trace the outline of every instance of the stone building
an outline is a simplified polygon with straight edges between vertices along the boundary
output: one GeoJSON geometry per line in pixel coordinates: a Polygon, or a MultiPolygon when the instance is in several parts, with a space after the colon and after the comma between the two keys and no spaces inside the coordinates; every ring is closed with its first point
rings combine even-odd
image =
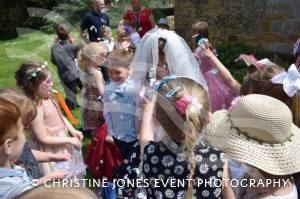
{"type": "Polygon", "coordinates": [[[300,0],[184,0],[176,0],[175,7],[175,23],[176,31],[186,39],[191,42],[191,25],[197,20],[204,20],[209,23],[212,36],[213,43],[223,42],[242,41],[252,46],[264,49],[276,53],[291,54],[294,43],[299,36],[300,38],[300,0]]]}

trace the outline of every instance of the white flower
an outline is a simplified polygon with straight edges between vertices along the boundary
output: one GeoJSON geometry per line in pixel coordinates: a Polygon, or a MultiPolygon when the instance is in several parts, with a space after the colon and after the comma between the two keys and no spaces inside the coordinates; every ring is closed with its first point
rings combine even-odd
{"type": "Polygon", "coordinates": [[[160,159],[156,156],[152,156],[154,157],[151,157],[151,163],[153,164],[157,164],[159,160],[160,159]]]}
{"type": "Polygon", "coordinates": [[[221,178],[223,175],[223,171],[221,170],[217,172],[217,177],[221,178]]]}
{"type": "Polygon", "coordinates": [[[158,171],[156,167],[153,167],[152,170],[153,173],[157,173],[157,171],[158,171]]]}
{"type": "Polygon", "coordinates": [[[165,196],[168,198],[174,198],[175,197],[175,193],[172,191],[174,190],[168,189],[165,191],[165,196]]]}
{"type": "Polygon", "coordinates": [[[225,160],[225,153],[221,153],[220,155],[220,159],[222,160],[223,163],[225,160]]]}
{"type": "Polygon", "coordinates": [[[185,191],[179,191],[177,194],[177,199],[184,199],[185,195],[185,191]]]}
{"type": "Polygon", "coordinates": [[[171,173],[170,170],[171,169],[165,169],[165,174],[168,175],[171,173]]]}
{"type": "Polygon", "coordinates": [[[216,188],[213,193],[215,196],[215,197],[219,197],[222,191],[221,188],[216,188]]]}
{"type": "Polygon", "coordinates": [[[148,148],[147,152],[150,154],[154,153],[155,149],[155,146],[151,144],[151,145],[148,146],[148,148]]]}
{"type": "Polygon", "coordinates": [[[178,162],[182,162],[186,160],[186,155],[183,153],[177,155],[176,159],[178,162]]]}
{"type": "Polygon", "coordinates": [[[163,197],[162,193],[159,191],[155,191],[155,193],[154,194],[157,199],[162,199],[163,197]]]}
{"type": "Polygon", "coordinates": [[[164,180],[165,178],[165,176],[161,174],[159,176],[158,174],[158,179],[160,179],[164,180]]]}
{"type": "Polygon", "coordinates": [[[203,192],[202,190],[202,196],[204,197],[208,197],[209,195],[209,191],[208,190],[204,190],[203,192]]]}
{"type": "Polygon", "coordinates": [[[148,193],[151,195],[152,195],[152,189],[151,188],[147,188],[148,193]]]}
{"type": "Polygon", "coordinates": [[[217,159],[217,155],[215,154],[211,154],[209,157],[209,158],[211,162],[215,162],[217,159]]]}
{"type": "Polygon", "coordinates": [[[144,153],[143,158],[144,161],[146,161],[147,157],[147,155],[148,154],[144,153]]]}
{"type": "Polygon", "coordinates": [[[144,172],[147,173],[150,171],[150,168],[148,164],[146,162],[144,165],[144,172]]]}
{"type": "Polygon", "coordinates": [[[214,171],[217,170],[218,167],[215,163],[212,167],[213,172],[214,171]]]}
{"type": "Polygon", "coordinates": [[[172,156],[168,155],[167,155],[165,156],[164,156],[162,160],[162,164],[166,167],[168,167],[172,166],[174,162],[174,158],[172,156]]]}
{"type": "Polygon", "coordinates": [[[177,165],[176,167],[175,165],[174,172],[175,174],[180,175],[183,173],[184,169],[181,165],[177,165]]]}
{"type": "Polygon", "coordinates": [[[207,173],[209,169],[207,164],[201,164],[199,170],[201,174],[206,174],[207,173]]]}
{"type": "Polygon", "coordinates": [[[204,154],[209,152],[209,148],[207,146],[206,148],[200,149],[199,150],[200,153],[204,154]]]}
{"type": "Polygon", "coordinates": [[[160,151],[163,152],[167,149],[161,144],[160,147],[160,151]]]}
{"type": "Polygon", "coordinates": [[[209,181],[213,186],[214,184],[214,180],[215,182],[216,178],[215,176],[211,176],[210,178],[209,176],[209,181]]]}
{"type": "Polygon", "coordinates": [[[200,155],[196,155],[195,158],[196,162],[199,163],[202,161],[203,157],[200,155]]]}

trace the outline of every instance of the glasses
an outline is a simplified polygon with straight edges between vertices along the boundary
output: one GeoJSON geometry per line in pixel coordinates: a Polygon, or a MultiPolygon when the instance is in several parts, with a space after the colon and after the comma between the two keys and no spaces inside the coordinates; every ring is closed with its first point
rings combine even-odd
{"type": "Polygon", "coordinates": [[[52,79],[48,79],[50,80],[47,80],[41,83],[43,85],[47,86],[48,87],[52,87],[53,86],[53,82],[52,79]]]}

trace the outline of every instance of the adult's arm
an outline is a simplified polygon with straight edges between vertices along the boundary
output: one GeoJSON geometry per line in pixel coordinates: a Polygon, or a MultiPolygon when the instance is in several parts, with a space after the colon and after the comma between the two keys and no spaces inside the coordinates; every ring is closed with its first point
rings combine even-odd
{"type": "Polygon", "coordinates": [[[150,13],[149,17],[149,21],[152,28],[155,28],[156,24],[155,23],[154,17],[152,13],[150,13]]]}
{"type": "Polygon", "coordinates": [[[80,35],[83,40],[85,40],[84,33],[85,35],[85,31],[88,27],[89,26],[88,21],[88,14],[86,14],[82,20],[80,26],[80,35]]]}

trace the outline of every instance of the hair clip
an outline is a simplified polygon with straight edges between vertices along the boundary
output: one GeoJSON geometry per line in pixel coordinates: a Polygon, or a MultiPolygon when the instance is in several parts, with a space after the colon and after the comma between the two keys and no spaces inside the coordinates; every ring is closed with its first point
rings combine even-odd
{"type": "Polygon", "coordinates": [[[181,89],[181,87],[179,86],[176,87],[167,92],[165,96],[168,98],[172,97],[177,91],[181,89]]]}
{"type": "Polygon", "coordinates": [[[48,62],[47,61],[42,64],[41,65],[41,66],[37,68],[31,73],[27,79],[30,81],[31,81],[37,77],[38,73],[42,71],[42,69],[46,69],[48,65],[48,62]]]}
{"type": "Polygon", "coordinates": [[[175,75],[171,75],[169,76],[168,76],[159,81],[154,84],[154,87],[157,92],[159,92],[161,88],[161,86],[171,80],[174,80],[178,77],[175,75]]]}
{"type": "Polygon", "coordinates": [[[199,103],[197,98],[193,96],[184,96],[182,97],[178,100],[176,102],[176,109],[180,112],[178,113],[184,114],[186,113],[186,109],[189,104],[191,104],[195,106],[200,109],[204,108],[202,107],[204,106],[199,103]]]}

